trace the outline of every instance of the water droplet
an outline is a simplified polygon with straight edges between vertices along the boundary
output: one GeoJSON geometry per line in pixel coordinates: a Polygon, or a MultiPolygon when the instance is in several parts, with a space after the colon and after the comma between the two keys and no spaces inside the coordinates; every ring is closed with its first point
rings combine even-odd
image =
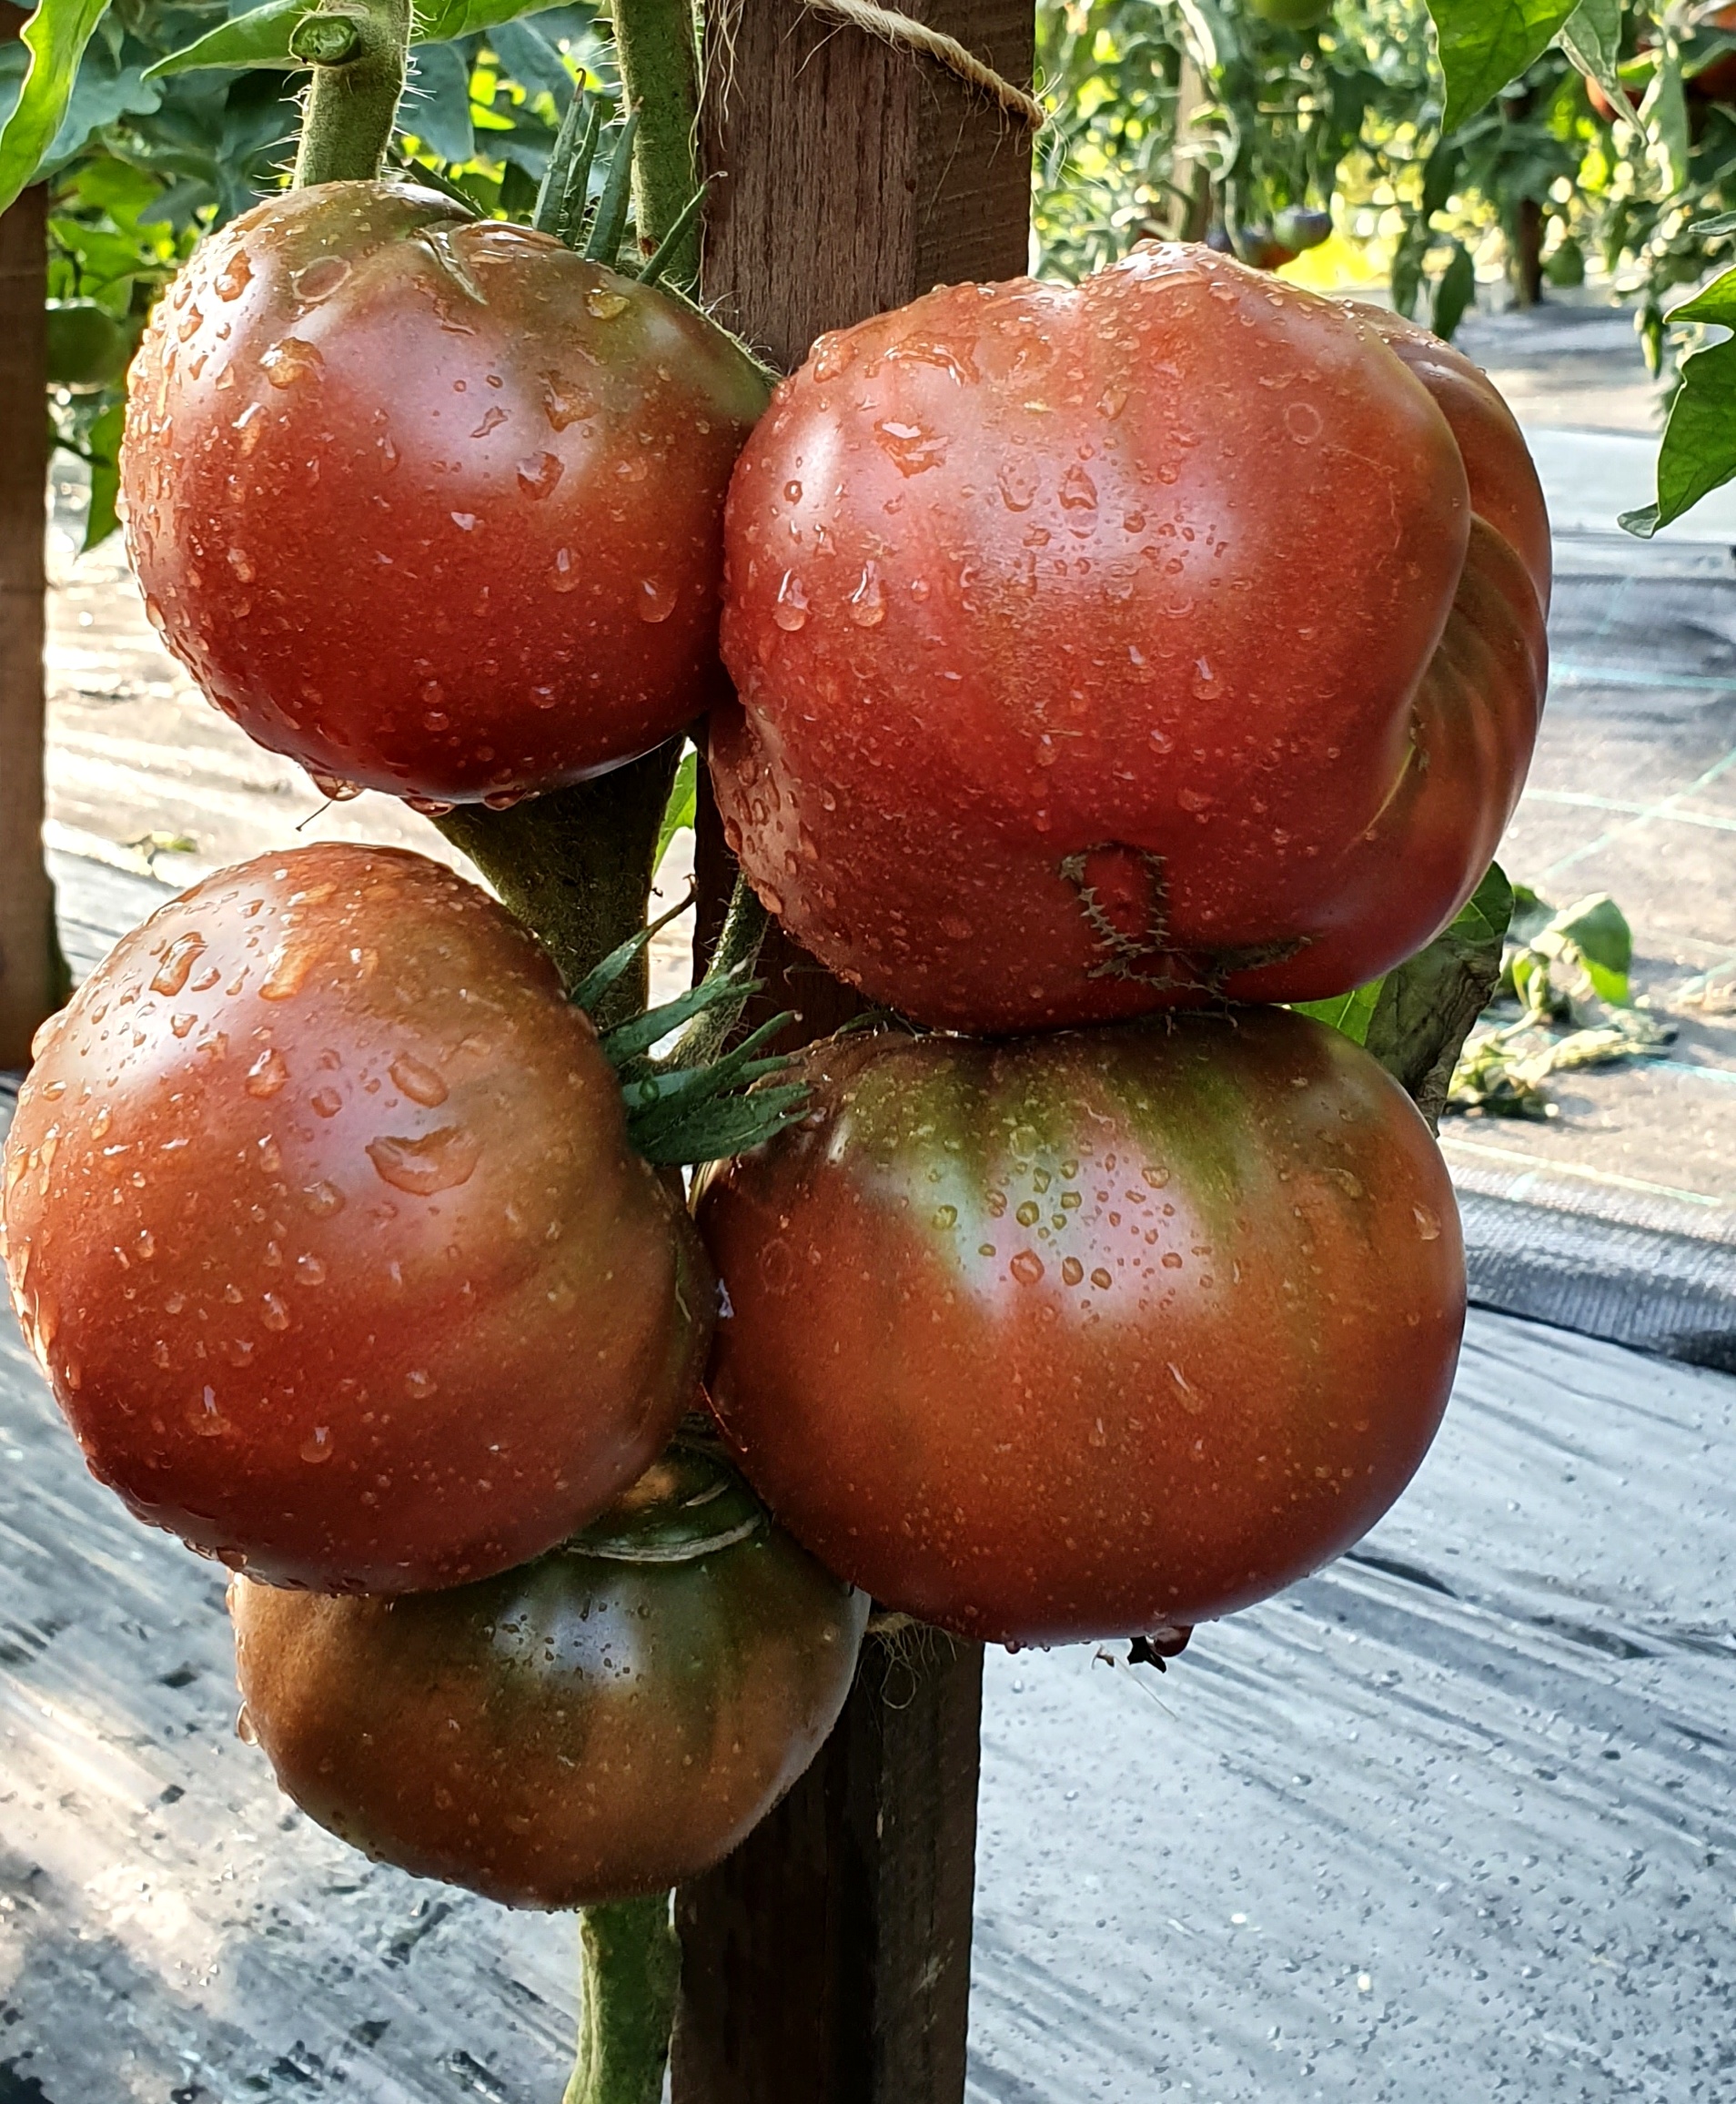
{"type": "Polygon", "coordinates": [[[380,1178],[394,1188],[417,1195],[430,1195],[466,1183],[474,1171],[480,1156],[480,1141],[464,1127],[446,1126],[414,1139],[388,1135],[370,1142],[366,1149],[380,1178]]]}
{"type": "Polygon", "coordinates": [[[842,376],[855,357],[855,344],[847,331],[833,331],[822,336],[815,341],[811,353],[812,377],[818,381],[826,383],[842,376]]]}
{"type": "Polygon", "coordinates": [[[550,495],[565,470],[560,458],[550,451],[541,451],[520,461],[516,468],[517,480],[527,496],[540,500],[550,495]]]}
{"type": "Polygon", "coordinates": [[[1064,1259],[1062,1266],[1062,1275],[1065,1282],[1070,1286],[1075,1286],[1081,1283],[1084,1276],[1084,1267],[1076,1258],[1069,1257],[1064,1259]]]}
{"type": "Polygon", "coordinates": [[[296,1259],[295,1272],[298,1284],[310,1288],[316,1288],[324,1283],[327,1277],[327,1268],[323,1260],[312,1253],[304,1253],[296,1259]]]}
{"type": "Polygon", "coordinates": [[[253,582],[256,574],[254,565],[243,551],[232,546],[227,551],[227,561],[238,580],[244,583],[253,582]]]}
{"type": "Polygon", "coordinates": [[[407,1053],[400,1053],[392,1061],[389,1069],[391,1078],[402,1093],[419,1104],[431,1108],[448,1100],[449,1090],[446,1082],[435,1068],[407,1053]]]}
{"type": "Polygon", "coordinates": [[[184,987],[196,962],[206,947],[204,936],[197,933],[189,933],[177,938],[167,948],[150,983],[151,990],[167,996],[178,994],[184,987]]]}
{"type": "Polygon", "coordinates": [[[1299,445],[1309,445],[1319,435],[1323,423],[1321,414],[1313,405],[1303,401],[1292,401],[1284,409],[1283,419],[1287,431],[1293,441],[1299,445]]]}
{"type": "Polygon", "coordinates": [[[508,412],[497,405],[489,408],[478,424],[469,434],[473,439],[484,439],[508,419],[508,412]]]}
{"type": "Polygon", "coordinates": [[[282,1056],[275,1047],[268,1047],[260,1053],[247,1071],[244,1083],[247,1092],[252,1097],[263,1098],[274,1096],[281,1090],[288,1079],[288,1069],[282,1056]]]}
{"type": "Polygon", "coordinates": [[[575,590],[580,581],[580,572],[570,550],[563,546],[556,551],[549,576],[550,586],[558,592],[566,593],[575,590]]]}
{"type": "Polygon", "coordinates": [[[875,438],[903,475],[912,477],[942,465],[947,456],[948,441],[916,424],[888,420],[874,426],[875,438]]]}
{"type": "Polygon", "coordinates": [[[1097,492],[1095,482],[1083,466],[1076,462],[1068,470],[1061,484],[1060,501],[1064,508],[1077,511],[1096,509],[1097,492]]]}
{"type": "Polygon", "coordinates": [[[338,1092],[329,1087],[323,1087],[314,1091],[309,1099],[311,1108],[322,1118],[329,1118],[337,1115],[342,1107],[342,1098],[338,1092]]]}
{"type": "Polygon", "coordinates": [[[331,802],[345,802],[356,799],[362,792],[359,784],[323,773],[310,772],[310,779],[318,791],[331,802]]]}
{"type": "Polygon", "coordinates": [[[330,1182],[323,1179],[317,1179],[303,1188],[300,1198],[304,1209],[315,1218],[328,1218],[343,1209],[346,1201],[341,1191],[330,1182]]]}
{"type": "Polygon", "coordinates": [[[1035,1201],[1027,1199],[1020,1204],[1016,1209],[1014,1217],[1020,1224],[1028,1227],[1035,1225],[1040,1216],[1040,1208],[1035,1201]]]}
{"type": "Polygon", "coordinates": [[[274,1331],[281,1332],[290,1327],[290,1318],[287,1304],[276,1292],[267,1292],[263,1297],[261,1320],[265,1327],[274,1331]]]}
{"type": "Polygon", "coordinates": [[[267,960],[266,976],[259,987],[260,998],[274,1002],[289,1000],[297,995],[321,952],[314,944],[287,936],[276,947],[267,960]]]}
{"type": "Polygon", "coordinates": [[[260,359],[260,366],[270,385],[278,389],[288,389],[308,378],[318,378],[323,373],[324,362],[322,355],[315,345],[298,338],[287,337],[268,348],[260,359]]]}
{"type": "Polygon", "coordinates": [[[439,1383],[426,1370],[413,1370],[406,1373],[404,1381],[405,1392],[415,1400],[423,1400],[438,1392],[439,1383]]]}
{"type": "Polygon", "coordinates": [[[772,617],[778,627],[791,633],[799,631],[805,625],[808,616],[808,602],[804,587],[796,572],[792,569],[784,572],[772,617]]]}
{"type": "Polygon", "coordinates": [[[226,259],[222,268],[212,280],[219,299],[229,303],[241,296],[252,277],[251,262],[245,249],[238,249],[226,259]]]}
{"type": "Polygon", "coordinates": [[[1421,1205],[1413,1206],[1413,1213],[1420,1240],[1430,1241],[1438,1239],[1441,1232],[1441,1222],[1438,1214],[1431,1208],[1421,1205]]]}
{"type": "Polygon", "coordinates": [[[109,1131],[112,1122],[112,1112],[106,1105],[99,1108],[92,1121],[91,1136],[94,1140],[100,1141],[109,1131]]]}
{"type": "Polygon", "coordinates": [[[598,404],[594,396],[580,384],[551,372],[543,375],[543,403],[549,422],[556,431],[563,430],[575,421],[594,417],[598,412],[598,404]]]}
{"type": "Polygon", "coordinates": [[[678,603],[678,592],[674,587],[662,579],[649,577],[641,580],[635,600],[635,611],[640,620],[648,624],[660,624],[670,617],[678,603]]]}
{"type": "Polygon", "coordinates": [[[155,1239],[149,1229],[140,1229],[136,1241],[136,1253],[140,1261],[153,1260],[156,1251],[155,1239]]]}
{"type": "Polygon", "coordinates": [[[871,561],[864,565],[858,584],[849,599],[850,619],[860,628],[872,628],[880,625],[885,617],[883,592],[876,566],[871,561]]]}
{"type": "Polygon", "coordinates": [[[459,530],[467,532],[472,531],[478,522],[476,514],[467,511],[453,511],[449,515],[451,521],[459,530]]]}
{"type": "Polygon", "coordinates": [[[317,1465],[330,1460],[334,1450],[330,1430],[328,1426],[316,1426],[309,1438],[302,1442],[298,1450],[300,1457],[307,1463],[317,1465]]]}
{"type": "Polygon", "coordinates": [[[1026,1249],[1019,1252],[1011,1259],[1009,1269],[1014,1279],[1022,1284],[1032,1285],[1039,1282],[1045,1275],[1045,1265],[1035,1251],[1026,1249]]]}
{"type": "Polygon", "coordinates": [[[328,298],[340,287],[350,274],[350,264],[341,256],[331,255],[318,258],[293,276],[292,282],[295,291],[304,300],[316,301],[328,298]]]}
{"type": "Polygon", "coordinates": [[[199,1407],[192,1414],[193,1430],[200,1437],[217,1437],[230,1428],[218,1409],[214,1389],[207,1385],[203,1388],[199,1407]]]}
{"type": "Polygon", "coordinates": [[[955,1227],[958,1216],[956,1208],[949,1204],[938,1207],[934,1213],[932,1225],[938,1230],[949,1230],[955,1227]]]}
{"type": "Polygon", "coordinates": [[[782,492],[785,501],[792,505],[797,504],[802,501],[803,491],[800,480],[792,479],[784,484],[782,492]]]}
{"type": "Polygon", "coordinates": [[[1090,1281],[1100,1290],[1106,1290],[1112,1286],[1112,1278],[1110,1272],[1105,1269],[1099,1267],[1093,1269],[1090,1281]]]}
{"type": "Polygon", "coordinates": [[[601,320],[612,319],[621,314],[629,305],[629,298],[624,293],[599,285],[587,290],[584,302],[587,309],[593,318],[601,320]]]}
{"type": "Polygon", "coordinates": [[[1038,485],[1038,477],[1034,468],[1024,460],[1016,458],[1004,462],[997,473],[997,484],[1005,508],[1016,513],[1027,511],[1035,501],[1038,485]]]}
{"type": "Polygon", "coordinates": [[[244,1703],[237,1712],[234,1728],[236,1737],[245,1745],[257,1745],[257,1735],[247,1705],[244,1703]]]}
{"type": "Polygon", "coordinates": [[[1097,409],[1106,420],[1114,420],[1121,415],[1128,399],[1128,390],[1124,387],[1113,384],[1105,388],[1098,400],[1097,409]]]}

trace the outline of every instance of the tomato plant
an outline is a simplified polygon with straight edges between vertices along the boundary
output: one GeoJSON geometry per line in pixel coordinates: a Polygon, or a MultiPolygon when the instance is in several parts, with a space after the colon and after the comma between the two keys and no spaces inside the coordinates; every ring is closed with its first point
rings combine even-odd
{"type": "Polygon", "coordinates": [[[317,185],[258,207],[203,244],[159,307],[132,370],[123,481],[131,557],[153,619],[207,694],[257,739],[329,779],[444,804],[549,790],[654,748],[704,709],[713,693],[722,496],[735,452],[765,399],[752,362],[697,311],[526,228],[477,220],[449,198],[399,185],[317,185]]]}
{"type": "Polygon", "coordinates": [[[996,1032],[1112,1018],[1180,1001],[1318,999],[1369,980],[1423,946],[1471,895],[1519,792],[1542,700],[1549,544],[1539,487],[1516,424],[1475,368],[1411,324],[1287,288],[1204,248],[1148,247],[1076,288],[1031,283],[947,288],[822,340],[744,450],[730,495],[723,648],[742,703],[712,716],[712,772],[729,840],[766,903],[824,963],[873,997],[932,1025],[996,1032]]]}
{"type": "Polygon", "coordinates": [[[143,1518],[265,1580],[318,1588],[389,1592],[455,1583],[537,1555],[592,1514],[653,1459],[691,1400],[711,1320],[712,1283],[684,1214],[627,1143],[617,1078],[540,950],[499,905],[446,869],[406,852],[327,843],[258,860],[197,885],[130,934],[45,1031],[5,1149],[5,1258],[19,1313],[93,1469],[143,1518]]]}
{"type": "Polygon", "coordinates": [[[298,1594],[238,1579],[230,1591],[247,1735],[258,1739],[286,1791],[316,1820],[370,1856],[520,1907],[564,1907],[660,1892],[706,1869],[730,1850],[806,1766],[838,1715],[853,1675],[869,1601],[833,1578],[772,1522],[733,1472],[700,1451],[676,1447],[582,1533],[524,1568],[445,1593],[387,1599],[298,1594]]]}
{"type": "Polygon", "coordinates": [[[709,1179],[697,1215],[728,1294],[710,1380],[716,1412],[752,1483],[806,1547],[889,1605],[972,1636],[1034,1644],[1180,1627],[1234,1612],[1297,1579],[1356,1541],[1396,1499],[1426,1452],[1447,1401],[1464,1315],[1465,1273],[1451,1184],[1426,1126],[1382,1067],[1343,1036],[1294,1013],[1255,1011],[987,1046],[943,1037],[845,1036],[802,1056],[813,1102],[807,1120],[709,1179]]]}

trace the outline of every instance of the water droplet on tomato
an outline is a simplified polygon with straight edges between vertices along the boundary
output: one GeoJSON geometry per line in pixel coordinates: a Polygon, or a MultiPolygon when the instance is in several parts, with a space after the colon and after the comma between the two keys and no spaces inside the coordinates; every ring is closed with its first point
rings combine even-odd
{"type": "Polygon", "coordinates": [[[276,389],[286,389],[307,379],[321,377],[325,359],[316,345],[291,335],[270,346],[260,357],[260,367],[270,385],[276,389]]]}
{"type": "Polygon", "coordinates": [[[519,461],[516,470],[517,479],[521,489],[528,496],[537,500],[544,499],[553,491],[565,470],[560,456],[549,451],[542,451],[519,461]]]}
{"type": "Polygon", "coordinates": [[[315,1218],[328,1218],[343,1209],[346,1201],[341,1191],[328,1180],[318,1179],[304,1187],[299,1198],[304,1209],[315,1218]]]}
{"type": "MultiPolygon", "coordinates": [[[[226,302],[231,302],[241,296],[252,277],[251,260],[245,249],[237,249],[226,261],[212,281],[219,298],[226,302]]],[[[178,306],[186,298],[188,288],[184,280],[181,288],[182,298],[175,303],[178,306]]]]}
{"type": "Polygon", "coordinates": [[[792,479],[783,485],[783,497],[788,503],[793,505],[801,502],[803,493],[802,485],[800,480],[792,479]]]}
{"type": "Polygon", "coordinates": [[[949,442],[918,424],[890,420],[874,425],[875,439],[903,475],[910,478],[940,466],[945,460],[949,442]]]}
{"type": "Polygon", "coordinates": [[[257,1744],[257,1735],[247,1705],[244,1703],[238,1710],[234,1725],[235,1735],[245,1745],[253,1745],[257,1744]]]}
{"type": "Polygon", "coordinates": [[[295,1273],[298,1283],[308,1288],[316,1288],[324,1283],[327,1277],[327,1268],[323,1260],[312,1253],[304,1253],[296,1259],[295,1273]]]}
{"type": "Polygon", "coordinates": [[[250,1096],[260,1098],[275,1096],[282,1089],[288,1080],[288,1069],[281,1054],[274,1047],[267,1047],[257,1057],[245,1077],[244,1087],[250,1096]]]}
{"type": "Polygon", "coordinates": [[[814,343],[811,356],[812,377],[823,384],[841,377],[853,360],[856,347],[847,331],[833,331],[822,336],[814,343]]]}
{"type": "Polygon", "coordinates": [[[286,936],[275,948],[267,963],[266,976],[259,987],[260,998],[275,1002],[290,1000],[297,995],[321,952],[316,944],[286,936]]]}
{"type": "Polygon", "coordinates": [[[1060,490],[1060,501],[1064,508],[1075,511],[1095,510],[1097,504],[1097,491],[1094,480],[1083,466],[1076,462],[1070,467],[1063,480],[1060,490]]]}
{"type": "Polygon", "coordinates": [[[543,375],[543,400],[545,413],[551,427],[559,432],[579,420],[594,417],[598,412],[598,404],[594,396],[581,385],[551,372],[543,375]]]}
{"type": "Polygon", "coordinates": [[[601,321],[617,318],[628,308],[629,300],[625,294],[606,287],[599,286],[587,290],[584,305],[590,315],[601,321]]]}
{"type": "Polygon", "coordinates": [[[1024,1249],[1015,1254],[1010,1261],[1009,1269],[1013,1278],[1021,1284],[1034,1285],[1041,1281],[1045,1275],[1045,1264],[1034,1250],[1024,1249]]]}
{"type": "Polygon", "coordinates": [[[1090,1281],[1100,1290],[1107,1290],[1113,1283],[1110,1272],[1105,1269],[1099,1267],[1093,1269],[1090,1281]]]}
{"type": "Polygon", "coordinates": [[[217,1437],[229,1429],[227,1422],[222,1416],[218,1407],[214,1389],[207,1384],[202,1390],[199,1406],[191,1413],[193,1431],[200,1437],[217,1437]]]}
{"type": "Polygon", "coordinates": [[[659,624],[667,620],[674,611],[678,602],[678,592],[664,580],[653,576],[641,580],[634,603],[638,619],[648,624],[659,624]]]}
{"type": "Polygon", "coordinates": [[[997,486],[1006,509],[1016,513],[1027,511],[1035,501],[1039,479],[1031,465],[1020,458],[1004,462],[997,473],[997,486]]]}
{"type": "Polygon", "coordinates": [[[206,947],[204,936],[197,933],[189,933],[177,938],[168,947],[150,982],[151,990],[167,996],[178,994],[184,987],[196,962],[206,947]]]}
{"type": "Polygon", "coordinates": [[[883,622],[885,610],[883,589],[876,566],[870,561],[863,568],[858,583],[849,601],[850,618],[856,626],[863,628],[876,627],[883,622]]]}
{"type": "Polygon", "coordinates": [[[580,572],[570,550],[564,546],[556,551],[549,575],[549,581],[553,590],[563,594],[575,590],[580,581],[580,572]]]}
{"type": "Polygon", "coordinates": [[[777,626],[789,632],[797,632],[804,626],[808,618],[808,602],[804,586],[796,572],[792,569],[784,572],[773,609],[772,618],[777,626]]]}
{"type": "Polygon", "coordinates": [[[318,301],[328,298],[338,288],[350,275],[350,263],[342,257],[331,255],[318,258],[293,276],[291,282],[296,294],[306,301],[318,301]]]}
{"type": "Polygon", "coordinates": [[[403,1093],[418,1103],[429,1108],[437,1107],[447,1100],[449,1089],[440,1074],[432,1067],[407,1053],[399,1053],[391,1062],[389,1071],[392,1080],[403,1093]]]}
{"type": "Polygon", "coordinates": [[[417,1400],[423,1400],[435,1394],[439,1388],[439,1383],[426,1370],[411,1370],[405,1375],[404,1387],[407,1394],[417,1400]]]}
{"type": "Polygon", "coordinates": [[[309,1438],[301,1443],[298,1452],[303,1462],[316,1466],[329,1460],[334,1451],[330,1429],[325,1426],[316,1426],[309,1438]]]}
{"type": "Polygon", "coordinates": [[[949,1204],[938,1207],[933,1216],[933,1224],[935,1229],[944,1231],[955,1227],[958,1216],[956,1208],[949,1204]]]}
{"type": "Polygon", "coordinates": [[[1322,415],[1312,404],[1303,401],[1292,401],[1284,409],[1283,419],[1287,432],[1295,443],[1305,446],[1310,444],[1318,435],[1323,426],[1322,415]]]}
{"type": "Polygon", "coordinates": [[[270,1330],[280,1332],[290,1327],[290,1318],[287,1304],[276,1292],[267,1292],[263,1297],[261,1321],[270,1330]]]}
{"type": "Polygon", "coordinates": [[[1413,1214],[1418,1229],[1419,1239],[1425,1241],[1431,1241],[1439,1238],[1441,1231],[1441,1223],[1439,1216],[1433,1209],[1423,1205],[1413,1206],[1413,1214]]]}
{"type": "Polygon", "coordinates": [[[395,1188],[415,1195],[430,1195],[467,1183],[476,1168],[481,1153],[480,1141],[465,1128],[452,1124],[415,1138],[386,1135],[368,1144],[367,1151],[379,1178],[395,1188]]]}
{"type": "Polygon", "coordinates": [[[310,779],[318,791],[331,802],[343,802],[353,800],[362,793],[359,784],[323,773],[310,772],[310,779]]]}

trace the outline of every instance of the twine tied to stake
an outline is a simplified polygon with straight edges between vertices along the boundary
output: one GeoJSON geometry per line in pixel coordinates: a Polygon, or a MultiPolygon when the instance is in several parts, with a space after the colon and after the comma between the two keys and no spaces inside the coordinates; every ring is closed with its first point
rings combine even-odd
{"type": "Polygon", "coordinates": [[[873,4],[873,0],[797,0],[806,10],[842,21],[901,49],[919,53],[934,60],[1034,133],[1043,130],[1048,115],[1037,100],[985,64],[957,40],[903,13],[873,4]]]}

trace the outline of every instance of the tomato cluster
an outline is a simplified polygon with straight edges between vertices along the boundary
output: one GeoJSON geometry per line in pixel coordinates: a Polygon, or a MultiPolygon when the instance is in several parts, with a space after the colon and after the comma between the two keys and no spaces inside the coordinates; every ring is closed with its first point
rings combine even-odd
{"type": "Polygon", "coordinates": [[[162,306],[133,369],[126,479],[134,564],[172,648],[248,732],[323,774],[430,803],[514,800],[621,764],[709,712],[710,769],[729,845],[788,932],[895,1018],[813,1048],[776,1078],[782,1129],[703,1171],[692,1209],[631,1148],[622,1101],[674,1100],[693,1077],[652,1057],[654,1018],[602,1039],[531,937],[495,900],[423,858],[379,848],[303,846],[201,883],[127,936],[44,1034],[6,1151],[5,1259],[25,1328],[95,1470],[141,1515],[229,1563],[247,1726],[310,1813],[369,1852],[522,1905],[566,1905],[660,1889],[718,1859],[811,1758],[846,1695],[868,1603],[1014,1644],[1131,1634],[1155,1651],[1295,1580],[1350,1543],[1397,1498],[1433,1437],[1453,1374],[1466,1291],[1453,1196],[1429,1131],[1396,1081],[1351,1038],[1278,1006],[1348,992],[1425,946],[1470,895],[1518,794],[1540,706],[1549,538],[1535,473],[1499,398],[1459,355],[1392,316],[1307,295],[1204,248],[1146,248],[1085,285],[957,286],[826,339],[770,401],[748,357],[693,309],[540,238],[391,184],[295,192],[207,241],[162,306]]]}

